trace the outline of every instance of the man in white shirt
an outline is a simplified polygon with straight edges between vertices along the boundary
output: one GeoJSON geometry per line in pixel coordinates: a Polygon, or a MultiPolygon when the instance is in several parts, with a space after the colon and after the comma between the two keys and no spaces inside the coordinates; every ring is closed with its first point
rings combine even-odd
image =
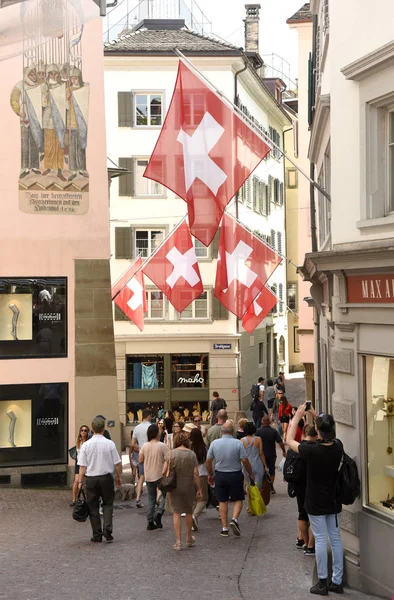
{"type": "Polygon", "coordinates": [[[113,505],[115,492],[113,475],[114,469],[116,474],[115,479],[116,487],[120,487],[122,467],[120,457],[113,441],[104,438],[105,421],[97,418],[92,421],[93,437],[81,446],[78,456],[78,463],[80,467],[78,483],[80,489],[86,476],[87,501],[90,521],[93,533],[92,542],[101,542],[103,534],[107,542],[113,542],[112,529],[113,505]],[[99,506],[100,496],[103,501],[103,527],[99,511],[99,506]]]}
{"type": "MultiPolygon", "coordinates": [[[[152,413],[150,409],[144,409],[142,413],[142,422],[135,427],[132,437],[131,443],[131,447],[132,451],[139,453],[144,443],[148,442],[147,431],[151,423],[152,413]]],[[[137,486],[136,507],[139,508],[143,508],[144,506],[141,502],[141,495],[143,487],[144,479],[144,465],[141,463],[139,463],[139,478],[137,486]]]]}
{"type": "Polygon", "coordinates": [[[156,502],[158,487],[163,475],[163,470],[166,469],[169,450],[165,443],[160,442],[160,434],[159,427],[155,424],[151,424],[147,431],[147,435],[148,441],[140,448],[140,460],[144,465],[144,472],[148,493],[148,497],[147,530],[153,530],[158,528],[162,529],[162,519],[165,509],[166,494],[163,492],[161,496],[159,505],[155,515],[156,502]]]}

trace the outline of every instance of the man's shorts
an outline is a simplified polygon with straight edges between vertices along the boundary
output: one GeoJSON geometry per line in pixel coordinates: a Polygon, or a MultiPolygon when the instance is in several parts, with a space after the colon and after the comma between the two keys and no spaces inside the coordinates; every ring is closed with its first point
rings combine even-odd
{"type": "Polygon", "coordinates": [[[232,502],[238,501],[242,501],[245,499],[244,488],[244,477],[242,471],[232,472],[223,472],[215,471],[215,494],[218,502],[228,502],[231,497],[232,502]]]}
{"type": "Polygon", "coordinates": [[[304,507],[306,496],[306,488],[302,490],[301,490],[297,488],[297,492],[296,494],[298,509],[299,514],[298,516],[298,520],[302,521],[309,522],[309,518],[307,513],[304,507]]]}
{"type": "Polygon", "coordinates": [[[272,399],[267,400],[268,409],[272,409],[273,408],[274,398],[272,399]]]}
{"type": "Polygon", "coordinates": [[[269,474],[271,475],[275,475],[275,468],[276,460],[276,456],[267,457],[266,455],[266,462],[269,470],[269,474]]]}

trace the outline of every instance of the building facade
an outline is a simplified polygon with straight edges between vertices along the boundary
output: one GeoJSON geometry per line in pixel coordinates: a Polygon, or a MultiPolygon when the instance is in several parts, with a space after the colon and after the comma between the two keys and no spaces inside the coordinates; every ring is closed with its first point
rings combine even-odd
{"type": "MultiPolygon", "coordinates": [[[[73,462],[68,455],[68,448],[75,445],[76,434],[83,423],[89,424],[98,412],[107,416],[113,439],[120,446],[120,428],[117,407],[114,338],[110,296],[108,186],[106,163],[103,62],[100,58],[102,51],[102,25],[97,6],[92,3],[97,15],[83,25],[79,22],[74,52],[69,48],[68,24],[54,21],[44,3],[35,5],[34,14],[24,13],[29,24],[23,43],[30,46],[29,52],[21,52],[0,62],[0,120],[3,143],[1,149],[3,216],[0,225],[0,251],[2,256],[0,278],[0,344],[1,348],[0,391],[0,482],[5,485],[66,485],[68,471],[73,472],[73,462]],[[45,27],[46,42],[39,46],[33,44],[45,27]],[[67,124],[67,138],[63,125],[67,124]]],[[[4,24],[15,12],[20,31],[20,6],[14,5],[0,10],[4,24]]]]}
{"type": "MultiPolygon", "coordinates": [[[[178,62],[173,48],[178,47],[211,82],[256,121],[256,125],[281,144],[283,127],[291,125],[287,116],[258,75],[259,56],[255,48],[249,56],[233,46],[188,30],[181,19],[169,20],[145,20],[132,32],[105,46],[105,62],[108,156],[121,167],[126,167],[129,172],[111,185],[111,208],[112,278],[115,282],[138,254],[146,259],[186,213],[186,204],[170,191],[142,176],[159,134],[174,88],[178,62]]],[[[213,297],[219,234],[208,249],[195,240],[196,252],[205,289],[203,295],[181,314],[177,313],[162,294],[146,278],[148,307],[143,334],[116,309],[115,318],[119,413],[121,419],[128,428],[138,421],[143,408],[149,404],[157,414],[164,409],[177,411],[187,418],[197,407],[206,418],[213,391],[217,390],[226,399],[230,413],[238,411],[243,396],[248,399],[251,382],[267,368],[267,361],[274,367],[274,335],[283,337],[283,366],[287,363],[287,335],[284,316],[277,316],[275,330],[273,317],[268,317],[261,331],[263,348],[242,330],[236,319],[213,297]],[[241,364],[243,339],[254,352],[254,358],[241,364]],[[148,368],[154,371],[153,387],[146,387],[141,378],[148,368]],[[267,346],[268,332],[271,340],[267,346]]],[[[256,169],[227,210],[253,231],[285,253],[283,163],[277,151],[256,169]]],[[[273,275],[278,295],[285,293],[286,271],[284,265],[273,275]]],[[[281,308],[284,315],[285,298],[283,294],[281,308]]]]}
{"type": "Polygon", "coordinates": [[[394,595],[394,579],[387,551],[393,547],[394,531],[394,482],[393,441],[394,437],[393,364],[394,303],[393,299],[394,261],[392,248],[393,232],[393,182],[392,155],[394,80],[394,48],[391,24],[394,17],[394,8],[391,2],[382,2],[377,13],[371,13],[368,2],[314,0],[311,5],[314,23],[314,54],[312,59],[315,76],[311,82],[311,136],[309,154],[319,183],[330,196],[330,200],[320,193],[315,194],[317,217],[317,251],[306,255],[303,270],[304,277],[310,284],[317,317],[317,348],[316,361],[319,378],[317,389],[320,410],[332,412],[337,423],[337,435],[344,441],[347,452],[358,462],[362,484],[361,498],[354,505],[344,507],[341,519],[348,582],[360,589],[387,598],[394,595]],[[350,26],[355,33],[350,44],[343,44],[350,26]]]}

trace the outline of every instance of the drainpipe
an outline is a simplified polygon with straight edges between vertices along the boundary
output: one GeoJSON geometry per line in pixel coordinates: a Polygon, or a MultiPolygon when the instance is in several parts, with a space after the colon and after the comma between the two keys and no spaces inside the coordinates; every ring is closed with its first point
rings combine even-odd
{"type": "MultiPolygon", "coordinates": [[[[317,252],[318,249],[317,244],[317,233],[316,220],[315,197],[315,192],[314,185],[310,182],[310,211],[311,233],[311,248],[312,252],[317,252]]],[[[314,182],[315,167],[313,161],[310,164],[310,179],[314,182]]]]}

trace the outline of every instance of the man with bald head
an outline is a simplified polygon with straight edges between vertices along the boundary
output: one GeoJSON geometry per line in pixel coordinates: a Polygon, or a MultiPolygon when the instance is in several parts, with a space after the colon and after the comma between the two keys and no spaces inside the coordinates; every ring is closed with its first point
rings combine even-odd
{"type": "Polygon", "coordinates": [[[208,480],[210,485],[215,484],[215,494],[219,504],[219,513],[222,525],[221,537],[229,537],[228,516],[228,504],[230,497],[233,503],[233,512],[230,527],[235,536],[241,535],[238,519],[242,510],[244,495],[244,477],[242,471],[243,465],[249,475],[252,484],[254,484],[254,480],[252,468],[246,454],[245,449],[241,441],[234,438],[234,426],[231,421],[226,421],[221,427],[221,438],[214,440],[209,447],[206,464],[208,475],[208,480]],[[215,460],[215,476],[213,476],[213,460],[215,460]]]}
{"type": "Polygon", "coordinates": [[[270,419],[267,415],[262,418],[262,427],[257,430],[256,435],[262,439],[263,449],[271,480],[271,492],[275,495],[275,490],[273,486],[275,475],[276,453],[276,443],[280,446],[284,457],[286,457],[286,450],[283,442],[277,430],[271,427],[270,419]]]}
{"type": "Polygon", "coordinates": [[[210,427],[205,438],[205,442],[209,449],[212,442],[217,439],[221,438],[221,429],[222,425],[226,422],[227,418],[227,411],[224,409],[220,409],[217,413],[216,417],[217,419],[217,423],[210,427]]]}

